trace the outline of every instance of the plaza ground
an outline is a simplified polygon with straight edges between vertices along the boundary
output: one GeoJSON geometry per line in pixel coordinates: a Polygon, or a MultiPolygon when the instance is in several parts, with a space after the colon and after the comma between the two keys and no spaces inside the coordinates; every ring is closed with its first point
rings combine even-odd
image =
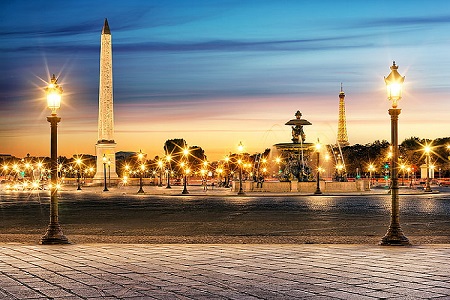
{"type": "Polygon", "coordinates": [[[131,244],[88,244],[57,246],[25,245],[1,243],[0,248],[0,299],[7,299],[237,299],[425,299],[450,299],[450,266],[448,260],[450,253],[450,245],[427,245],[408,247],[385,247],[370,245],[303,245],[269,244],[162,244],[143,245],[131,244]]]}
{"type": "Polygon", "coordinates": [[[450,299],[450,236],[450,199],[449,188],[440,188],[440,193],[425,194],[420,190],[402,189],[400,199],[401,222],[403,230],[413,244],[409,247],[383,247],[377,245],[388,228],[390,211],[390,195],[382,189],[363,194],[354,193],[316,196],[305,194],[249,193],[242,198],[229,190],[219,189],[204,191],[199,187],[190,186],[190,195],[181,195],[182,188],[144,187],[146,194],[137,195],[137,187],[113,188],[104,193],[100,187],[87,187],[80,191],[68,185],[59,193],[61,226],[72,244],[45,246],[37,244],[47,228],[49,213],[49,191],[0,192],[0,299],[318,299],[450,299]]]}
{"type": "MultiPolygon", "coordinates": [[[[201,187],[190,186],[188,196],[181,195],[182,186],[174,186],[171,190],[160,187],[144,187],[146,194],[138,195],[136,186],[119,189],[111,188],[109,192],[102,192],[102,187],[90,187],[77,192],[75,186],[69,186],[60,192],[59,218],[63,231],[72,243],[221,243],[313,244],[367,244],[376,245],[387,230],[390,218],[390,195],[382,189],[362,194],[355,193],[317,196],[292,193],[273,194],[267,193],[255,193],[240,197],[229,190],[221,189],[203,191],[201,187]]],[[[400,198],[401,224],[405,233],[415,245],[435,243],[450,244],[450,199],[449,188],[442,188],[439,194],[425,194],[419,190],[404,189],[400,198]]],[[[48,191],[32,192],[0,192],[0,242],[24,242],[36,245],[45,232],[49,218],[49,198],[48,191]]]]}

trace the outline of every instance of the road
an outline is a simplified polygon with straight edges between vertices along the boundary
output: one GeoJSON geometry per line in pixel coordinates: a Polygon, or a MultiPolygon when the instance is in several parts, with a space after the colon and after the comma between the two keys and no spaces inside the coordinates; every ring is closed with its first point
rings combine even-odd
{"type": "MultiPolygon", "coordinates": [[[[200,188],[190,187],[191,194],[182,197],[180,187],[175,187],[171,190],[155,187],[145,187],[146,195],[136,195],[136,186],[104,192],[98,187],[84,187],[81,192],[70,187],[60,192],[59,199],[60,222],[65,234],[72,243],[91,243],[95,242],[110,243],[342,243],[377,244],[389,226],[391,197],[382,190],[363,195],[323,195],[319,196],[287,194],[255,194],[239,197],[228,191],[218,190],[203,192],[200,188]]],[[[450,188],[442,188],[439,194],[426,194],[420,193],[400,196],[401,224],[405,234],[413,244],[450,243],[450,188]]],[[[38,243],[40,238],[45,232],[49,217],[49,191],[20,192],[0,191],[0,242],[17,242],[38,243]]]]}

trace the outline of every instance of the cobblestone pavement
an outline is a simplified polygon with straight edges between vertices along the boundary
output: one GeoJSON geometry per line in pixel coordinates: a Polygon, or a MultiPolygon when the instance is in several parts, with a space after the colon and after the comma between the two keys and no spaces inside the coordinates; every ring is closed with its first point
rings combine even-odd
{"type": "Polygon", "coordinates": [[[0,299],[298,299],[450,299],[450,245],[425,245],[409,247],[385,247],[369,245],[349,245],[225,244],[84,244],[53,246],[2,243],[0,247],[0,299]]]}

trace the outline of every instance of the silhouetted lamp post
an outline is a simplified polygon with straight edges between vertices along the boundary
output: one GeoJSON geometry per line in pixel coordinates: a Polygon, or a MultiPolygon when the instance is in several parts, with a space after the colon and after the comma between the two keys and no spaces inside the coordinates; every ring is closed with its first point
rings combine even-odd
{"type": "Polygon", "coordinates": [[[230,171],[229,160],[230,160],[229,156],[225,156],[224,161],[225,159],[226,166],[228,170],[227,177],[226,175],[225,182],[226,180],[225,184],[225,188],[230,188],[230,184],[229,186],[230,180],[230,173],[231,169],[230,171]]]}
{"type": "Polygon", "coordinates": [[[112,159],[108,158],[108,163],[107,161],[108,167],[108,186],[111,187],[111,171],[110,173],[111,167],[111,160],[112,159]]]}
{"type": "Polygon", "coordinates": [[[104,191],[109,191],[107,186],[106,175],[106,167],[107,161],[106,154],[104,154],[102,159],[103,163],[104,177],[104,190],[102,191],[106,192],[104,191]]]}
{"type": "Polygon", "coordinates": [[[158,161],[159,173],[159,182],[158,186],[161,187],[162,187],[162,176],[163,162],[160,158],[158,161]]]}
{"type": "Polygon", "coordinates": [[[390,67],[391,71],[389,75],[385,79],[387,90],[388,99],[392,101],[392,108],[388,110],[391,117],[391,141],[392,151],[391,164],[392,168],[391,177],[392,184],[391,191],[392,204],[391,205],[391,220],[389,228],[387,232],[381,241],[381,245],[410,245],[408,238],[404,235],[399,223],[399,198],[398,175],[398,117],[402,110],[397,108],[398,101],[402,98],[402,86],[405,79],[397,71],[398,67],[393,61],[393,65],[390,67]]]}
{"type": "Polygon", "coordinates": [[[144,193],[143,186],[143,172],[145,169],[145,167],[143,163],[142,164],[142,160],[144,156],[144,155],[141,150],[140,150],[138,154],[138,157],[140,165],[140,187],[137,193],[139,194],[144,193]]]}
{"type": "Polygon", "coordinates": [[[370,164],[368,170],[369,168],[369,190],[371,189],[372,183],[372,174],[375,169],[373,165],[374,164],[370,164]]]}
{"type": "Polygon", "coordinates": [[[167,172],[167,184],[166,188],[169,189],[171,188],[170,181],[171,164],[171,157],[172,156],[168,155],[167,154],[166,159],[168,165],[167,172]]]}
{"type": "Polygon", "coordinates": [[[426,155],[426,184],[424,190],[424,192],[432,192],[432,190],[430,186],[430,175],[429,177],[430,169],[430,156],[431,148],[429,145],[425,145],[424,150],[424,151],[426,155]]]}
{"type": "Polygon", "coordinates": [[[320,166],[319,168],[320,160],[320,153],[321,145],[319,141],[319,139],[315,145],[315,148],[317,156],[317,170],[316,185],[316,189],[314,193],[314,194],[318,195],[323,193],[322,192],[320,189],[320,166]]]}
{"type": "Polygon", "coordinates": [[[57,182],[57,174],[58,170],[57,159],[57,125],[61,118],[57,116],[56,112],[60,108],[62,89],[57,83],[57,79],[53,73],[51,81],[46,89],[47,97],[47,102],[48,108],[52,111],[51,116],[47,117],[47,121],[50,123],[51,129],[51,170],[50,172],[51,176],[50,199],[50,221],[45,235],[41,239],[41,244],[69,244],[67,237],[63,233],[58,220],[58,205],[57,182]]]}
{"type": "Polygon", "coordinates": [[[77,190],[81,190],[81,164],[82,162],[80,158],[77,158],[76,161],[77,167],[78,165],[77,180],[77,190]]]}
{"type": "Polygon", "coordinates": [[[242,175],[242,164],[243,166],[242,157],[242,153],[244,148],[242,142],[240,142],[238,146],[239,158],[239,162],[238,160],[239,166],[239,188],[238,195],[243,195],[245,194],[243,190],[242,175]]]}
{"type": "Polygon", "coordinates": [[[189,172],[190,171],[187,165],[187,160],[189,152],[190,151],[186,148],[184,149],[183,150],[183,155],[185,162],[182,163],[182,166],[184,174],[184,180],[183,184],[184,188],[183,189],[182,194],[189,194],[188,190],[187,189],[187,175],[189,172]]]}

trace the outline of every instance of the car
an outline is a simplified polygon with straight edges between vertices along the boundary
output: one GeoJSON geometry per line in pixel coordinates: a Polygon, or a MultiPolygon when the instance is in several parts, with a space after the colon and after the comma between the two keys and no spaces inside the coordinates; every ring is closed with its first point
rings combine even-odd
{"type": "Polygon", "coordinates": [[[443,181],[439,183],[439,186],[448,187],[450,187],[450,181],[443,181]]]}

